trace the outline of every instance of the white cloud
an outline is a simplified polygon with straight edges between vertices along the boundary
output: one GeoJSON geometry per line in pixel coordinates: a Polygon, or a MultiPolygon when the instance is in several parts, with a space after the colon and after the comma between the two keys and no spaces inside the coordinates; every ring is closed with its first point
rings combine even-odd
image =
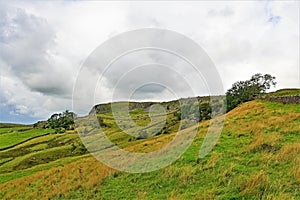
{"type": "MultiPolygon", "coordinates": [[[[4,2],[0,3],[0,104],[5,111],[10,108],[12,113],[39,118],[46,118],[53,112],[71,108],[71,99],[72,91],[80,66],[86,58],[96,47],[109,38],[120,33],[134,29],[149,27],[165,28],[179,32],[193,39],[205,49],[216,65],[226,89],[235,81],[247,79],[256,72],[269,73],[277,77],[278,81],[278,88],[293,87],[300,87],[299,62],[299,1],[280,1],[214,2],[155,2],[39,2],[23,1],[8,3],[4,2]]],[[[110,92],[110,87],[100,89],[101,93],[110,92]]]]}

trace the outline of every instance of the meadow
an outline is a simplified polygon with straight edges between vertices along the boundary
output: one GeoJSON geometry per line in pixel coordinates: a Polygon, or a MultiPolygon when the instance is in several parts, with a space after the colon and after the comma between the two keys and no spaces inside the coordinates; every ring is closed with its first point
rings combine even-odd
{"type": "Polygon", "coordinates": [[[48,129],[39,129],[25,128],[27,129],[21,128],[9,128],[9,131],[7,131],[7,128],[0,128],[0,133],[1,131],[0,138],[0,150],[3,150],[16,145],[27,140],[29,140],[35,137],[38,137],[47,134],[52,133],[55,131],[48,129]]]}
{"type": "MultiPolygon", "coordinates": [[[[300,105],[283,104],[258,100],[254,100],[243,104],[227,113],[222,133],[214,149],[205,157],[201,159],[198,156],[199,150],[209,127],[209,120],[204,120],[198,123],[199,128],[192,144],[188,149],[178,160],[167,167],[153,172],[135,174],[117,171],[104,165],[90,155],[82,144],[79,136],[74,132],[56,134],[50,130],[31,129],[18,132],[7,132],[0,134],[0,137],[12,138],[9,145],[1,143],[4,147],[16,146],[0,151],[0,199],[279,199],[300,199],[300,105]],[[24,137],[20,137],[20,133],[24,133],[24,137]],[[30,137],[28,132],[33,133],[30,137]]],[[[151,137],[139,138],[128,135],[119,129],[110,112],[100,112],[96,115],[103,120],[104,130],[108,138],[117,145],[129,151],[136,152],[149,152],[159,149],[170,142],[175,137],[179,121],[175,114],[176,106],[172,106],[165,115],[166,123],[164,131],[151,137]]],[[[139,107],[131,110],[129,115],[141,126],[147,127],[150,122],[147,109],[139,107]]],[[[84,121],[88,134],[93,134],[93,126],[88,120],[84,121]]],[[[131,130],[136,133],[141,130],[131,130]]],[[[189,128],[182,130],[189,132],[189,128]]],[[[132,129],[128,126],[128,130],[132,129]]]]}

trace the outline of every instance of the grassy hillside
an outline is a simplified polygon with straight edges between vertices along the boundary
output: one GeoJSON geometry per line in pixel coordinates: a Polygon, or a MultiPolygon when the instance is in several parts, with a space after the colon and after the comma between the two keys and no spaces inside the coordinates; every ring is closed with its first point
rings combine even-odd
{"type": "Polygon", "coordinates": [[[20,124],[4,123],[0,123],[0,134],[5,133],[20,131],[28,130],[32,129],[32,125],[24,125],[20,124]]]}
{"type": "MultiPolygon", "coordinates": [[[[292,105],[258,101],[253,101],[244,104],[226,114],[225,125],[218,143],[210,154],[202,159],[197,158],[199,151],[209,125],[209,121],[199,122],[199,130],[194,141],[188,150],[173,164],[165,168],[150,173],[134,174],[116,171],[105,166],[86,153],[76,134],[52,134],[33,139],[10,149],[0,152],[0,199],[7,199],[107,199],[281,199],[300,199],[300,105],[292,105]]],[[[102,114],[108,135],[118,145],[128,150],[138,152],[146,152],[155,150],[168,143],[174,136],[172,129],[176,124],[171,125],[168,132],[146,139],[129,139],[132,137],[120,132],[109,117],[102,114]]],[[[136,115],[145,116],[144,111],[131,112],[132,118],[136,115]]],[[[147,126],[147,118],[143,119],[138,122],[147,126]]],[[[169,115],[170,122],[175,115],[169,115]]]]}
{"type": "Polygon", "coordinates": [[[30,129],[32,130],[4,133],[0,135],[1,140],[1,144],[8,146],[8,145],[15,144],[11,147],[4,150],[0,151],[0,184],[10,180],[24,176],[46,169],[76,160],[82,155],[87,153],[86,149],[83,147],[77,134],[54,134],[54,130],[46,129],[30,129]]]}
{"type": "MultiPolygon", "coordinates": [[[[31,129],[25,128],[27,129],[21,128],[22,129],[17,128],[13,131],[5,132],[6,128],[0,128],[1,133],[0,136],[0,150],[6,149],[9,147],[11,147],[28,140],[33,138],[37,137],[51,133],[55,132],[54,131],[49,129],[35,129],[29,128],[31,129]]],[[[9,129],[13,129],[15,128],[11,128],[9,129]]]]}
{"type": "Polygon", "coordinates": [[[268,93],[269,96],[289,96],[300,95],[300,89],[283,89],[279,90],[275,92],[268,93]]]}
{"type": "Polygon", "coordinates": [[[1,129],[4,128],[29,128],[33,126],[31,125],[17,124],[11,123],[0,123],[0,127],[1,129]]]}

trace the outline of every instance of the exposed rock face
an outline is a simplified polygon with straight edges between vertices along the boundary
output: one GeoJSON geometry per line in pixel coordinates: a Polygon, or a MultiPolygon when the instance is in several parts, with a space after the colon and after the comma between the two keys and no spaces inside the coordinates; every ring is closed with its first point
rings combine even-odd
{"type": "MultiPolygon", "coordinates": [[[[125,111],[128,106],[130,107],[127,109],[132,110],[141,108],[145,108],[144,109],[148,108],[152,105],[156,103],[154,102],[129,102],[131,103],[125,102],[115,102],[114,105],[115,106],[122,110],[123,108],[125,111]]],[[[106,113],[111,112],[112,107],[112,103],[108,103],[104,104],[99,104],[94,106],[93,109],[96,109],[96,113],[106,113]]],[[[93,110],[90,112],[91,113],[93,110]]]]}

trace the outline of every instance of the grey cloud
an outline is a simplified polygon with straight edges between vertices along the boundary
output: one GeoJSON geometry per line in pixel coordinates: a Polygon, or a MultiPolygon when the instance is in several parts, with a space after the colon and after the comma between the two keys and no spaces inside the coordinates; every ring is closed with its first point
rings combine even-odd
{"type": "MultiPolygon", "coordinates": [[[[25,106],[31,110],[32,115],[36,117],[47,116],[52,113],[66,108],[70,108],[72,88],[78,66],[95,47],[109,37],[111,33],[121,33],[125,31],[147,27],[159,27],[179,32],[191,38],[203,46],[218,68],[226,89],[235,81],[247,79],[255,72],[269,73],[277,77],[278,81],[277,89],[285,87],[299,87],[299,57],[298,2],[290,2],[268,1],[268,8],[264,10],[266,1],[230,2],[222,3],[213,1],[209,2],[161,2],[139,2],[119,4],[96,2],[78,2],[74,3],[48,2],[44,4],[33,2],[15,2],[11,3],[0,1],[0,69],[3,80],[0,91],[0,104],[19,112],[26,112],[25,106]],[[22,105],[19,109],[11,105],[22,105]]],[[[108,101],[117,82],[124,73],[133,67],[146,61],[165,64],[177,70],[180,76],[163,69],[151,71],[151,68],[133,72],[121,81],[116,91],[124,99],[143,79],[161,81],[167,85],[172,83],[172,88],[183,95],[188,95],[185,85],[181,84],[183,78],[187,79],[201,91],[195,91],[201,95],[208,93],[204,80],[199,82],[192,70],[183,62],[172,57],[147,52],[143,54],[134,54],[131,59],[123,59],[113,65],[105,75],[97,93],[98,99],[108,101]]],[[[173,96],[169,90],[153,85],[149,85],[136,90],[132,97],[140,100],[151,99],[168,99],[173,96]]],[[[82,82],[91,90],[79,93],[87,97],[94,92],[93,81],[97,81],[99,73],[99,66],[95,64],[95,69],[82,78],[82,82]]],[[[103,53],[105,59],[110,60],[112,48],[103,53]]],[[[124,41],[117,41],[115,49],[122,48],[124,41]]],[[[187,54],[193,55],[192,51],[187,54]]]]}
{"type": "MultiPolygon", "coordinates": [[[[189,40],[184,40],[182,35],[172,34],[168,31],[149,29],[144,30],[134,31],[120,36],[109,41],[100,46],[89,58],[84,64],[84,69],[80,72],[80,77],[75,87],[75,97],[76,101],[75,105],[78,105],[80,112],[83,108],[88,109],[95,103],[91,100],[96,96],[96,103],[104,102],[104,99],[111,96],[111,101],[129,100],[134,93],[134,99],[144,99],[151,96],[156,100],[168,100],[180,97],[184,97],[200,95],[204,90],[208,93],[205,87],[205,83],[197,70],[198,64],[201,63],[203,68],[203,72],[208,73],[211,64],[203,52],[194,52],[199,50],[197,45],[189,40]],[[185,56],[185,59],[195,62],[196,69],[180,56],[185,56]],[[93,83],[99,78],[97,91],[95,92],[93,83]],[[158,84],[164,87],[149,87],[158,84]],[[111,92],[103,94],[106,88],[111,92]],[[148,88],[142,88],[145,84],[149,84],[148,88]],[[169,52],[174,50],[177,54],[169,52]],[[169,95],[173,93],[177,96],[169,95]],[[172,91],[166,92],[167,89],[172,91]],[[113,59],[114,63],[110,63],[113,59]],[[117,57],[121,55],[125,56],[117,57]]],[[[209,78],[214,80],[216,86],[216,76],[209,78]]]]}
{"type": "Polygon", "coordinates": [[[8,65],[14,73],[30,90],[40,92],[46,95],[57,95],[70,94],[71,90],[71,85],[64,80],[68,73],[65,68],[61,68],[60,63],[55,63],[55,56],[51,49],[55,43],[55,30],[48,24],[46,19],[28,13],[24,10],[10,7],[2,14],[1,24],[3,24],[0,29],[1,38],[0,39],[0,59],[8,65]]]}
{"type": "Polygon", "coordinates": [[[155,86],[156,83],[173,90],[173,92],[180,96],[191,96],[195,95],[191,92],[191,87],[199,89],[197,92],[203,92],[205,89],[203,80],[196,77],[197,73],[192,67],[191,65],[184,61],[181,58],[167,52],[155,50],[147,50],[143,50],[130,53],[115,62],[101,75],[105,77],[104,81],[99,84],[114,91],[118,98],[128,98],[132,92],[138,89],[138,92],[135,94],[135,98],[142,99],[143,96],[152,95],[156,91],[156,99],[160,99],[165,98],[165,88],[155,86]],[[190,85],[188,84],[192,79],[197,80],[197,84],[190,85]],[[149,84],[147,87],[139,88],[138,87],[143,85],[144,83],[149,84]]]}
{"type": "Polygon", "coordinates": [[[142,94],[147,93],[152,93],[157,94],[157,92],[159,93],[164,91],[165,89],[164,87],[156,84],[148,84],[150,85],[146,85],[141,87],[136,91],[141,91],[142,94]]]}

